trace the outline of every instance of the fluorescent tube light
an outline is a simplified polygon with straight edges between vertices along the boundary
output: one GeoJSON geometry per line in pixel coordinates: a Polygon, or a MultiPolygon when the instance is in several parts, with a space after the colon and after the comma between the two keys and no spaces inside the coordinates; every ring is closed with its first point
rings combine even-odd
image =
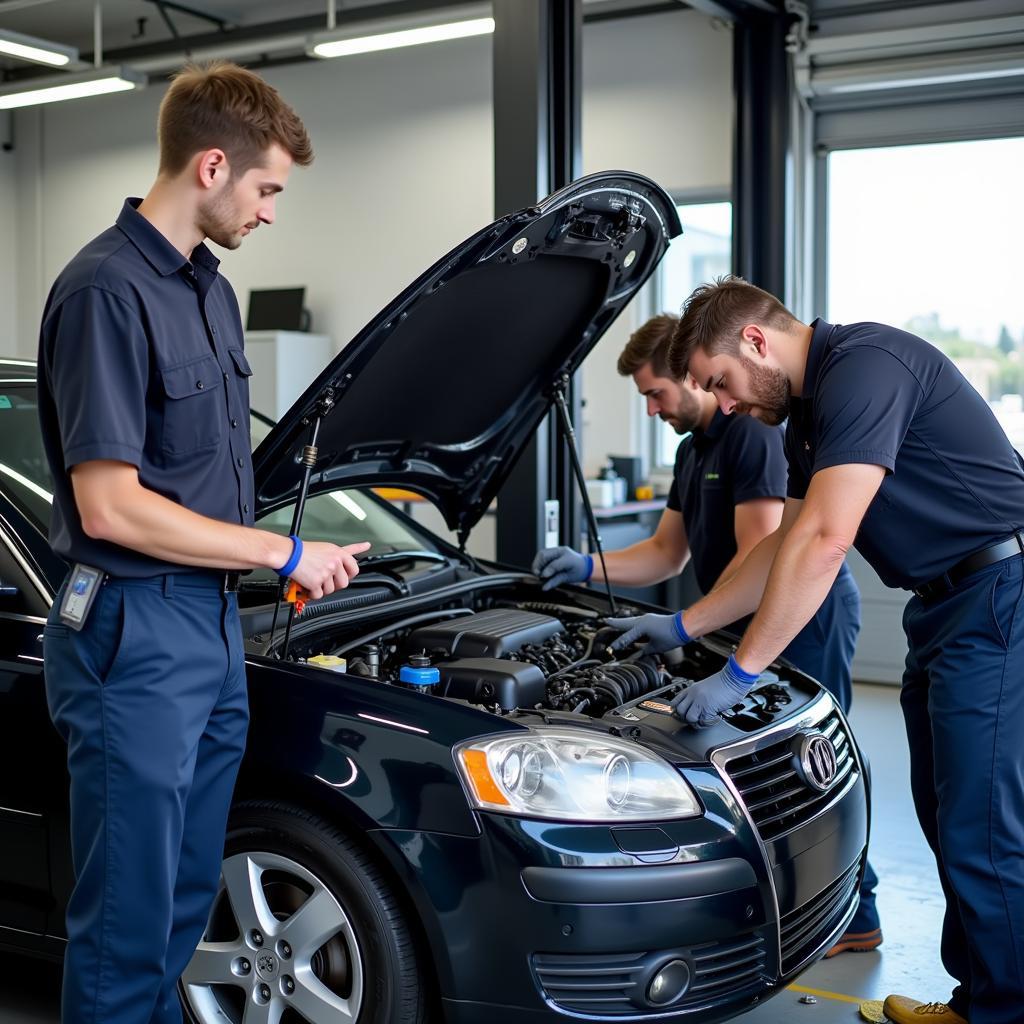
{"type": "Polygon", "coordinates": [[[88,97],[129,90],[143,86],[146,82],[146,77],[127,67],[110,67],[97,69],[80,75],[71,75],[57,78],[48,76],[37,80],[0,87],[0,110],[18,108],[52,102],[88,97]]]}
{"type": "Polygon", "coordinates": [[[79,59],[77,49],[50,42],[50,41],[5,30],[0,30],[0,54],[53,67],[61,67],[79,59]]]}
{"type": "Polygon", "coordinates": [[[494,18],[487,17],[420,27],[351,38],[339,38],[338,33],[325,33],[314,36],[311,40],[307,52],[311,55],[323,58],[331,58],[378,51],[447,40],[471,37],[493,33],[495,26],[494,18]]]}

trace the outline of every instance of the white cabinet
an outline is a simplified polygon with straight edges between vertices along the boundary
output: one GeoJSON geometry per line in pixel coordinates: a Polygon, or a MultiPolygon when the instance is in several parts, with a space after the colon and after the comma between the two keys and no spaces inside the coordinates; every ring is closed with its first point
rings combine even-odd
{"type": "Polygon", "coordinates": [[[245,351],[253,371],[250,381],[250,399],[252,408],[276,420],[280,418],[327,365],[335,355],[333,343],[328,336],[294,331],[254,331],[245,333],[245,351]]]}

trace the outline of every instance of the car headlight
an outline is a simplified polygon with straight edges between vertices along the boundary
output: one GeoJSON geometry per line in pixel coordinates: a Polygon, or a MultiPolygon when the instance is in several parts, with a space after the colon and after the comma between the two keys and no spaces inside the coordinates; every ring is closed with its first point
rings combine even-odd
{"type": "Polygon", "coordinates": [[[670,764],[641,746],[615,737],[571,729],[539,728],[526,732],[472,740],[454,747],[454,756],[475,807],[523,816],[563,820],[598,821],[629,821],[693,817],[703,812],[693,790],[670,764]]]}

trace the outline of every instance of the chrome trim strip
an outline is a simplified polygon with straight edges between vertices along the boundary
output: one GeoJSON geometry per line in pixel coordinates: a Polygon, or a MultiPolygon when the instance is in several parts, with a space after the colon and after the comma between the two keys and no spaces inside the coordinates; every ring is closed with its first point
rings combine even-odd
{"type": "Polygon", "coordinates": [[[829,693],[823,689],[819,695],[794,719],[789,719],[768,727],[751,738],[741,740],[716,748],[711,754],[712,761],[721,758],[722,763],[763,749],[820,723],[837,705],[829,693]]]}
{"type": "MultiPolygon", "coordinates": [[[[777,954],[776,977],[782,976],[781,912],[770,859],[767,850],[767,846],[737,787],[729,775],[725,767],[729,761],[765,748],[815,726],[825,719],[837,706],[829,693],[824,690],[795,718],[773,725],[751,738],[724,745],[711,752],[710,759],[722,780],[741,810],[758,844],[766,870],[775,913],[775,930],[777,954]]],[[[841,795],[845,795],[850,786],[846,786],[841,795]]],[[[832,806],[831,800],[824,810],[832,806]]]]}
{"type": "MultiPolygon", "coordinates": [[[[14,546],[9,536],[4,530],[0,529],[0,538],[7,549],[26,575],[35,586],[40,596],[47,605],[52,604],[53,598],[40,578],[25,560],[14,546]]],[[[33,619],[36,617],[28,617],[33,619]]]]}
{"type": "Polygon", "coordinates": [[[44,815],[39,813],[26,811],[0,806],[0,812],[17,816],[21,816],[40,820],[44,819],[44,815]]]}
{"type": "MultiPolygon", "coordinates": [[[[765,842],[736,786],[724,768],[724,764],[715,760],[717,752],[711,758],[712,763],[724,785],[731,794],[736,804],[740,809],[757,843],[765,870],[774,911],[774,926],[777,951],[775,977],[781,976],[782,951],[781,946],[781,912],[772,869],[765,842]]],[[[767,967],[768,959],[766,950],[765,961],[767,967]]]]}
{"type": "Polygon", "coordinates": [[[830,791],[832,797],[827,804],[823,805],[819,811],[805,821],[772,839],[771,842],[775,842],[811,821],[833,809],[838,802],[846,796],[856,783],[859,776],[851,770],[844,778],[843,786],[836,786],[834,790],[830,791]]]}

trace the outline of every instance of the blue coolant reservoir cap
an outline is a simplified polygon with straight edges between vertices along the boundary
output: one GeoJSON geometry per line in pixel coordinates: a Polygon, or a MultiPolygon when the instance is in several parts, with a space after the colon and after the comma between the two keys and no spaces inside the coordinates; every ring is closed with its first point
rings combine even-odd
{"type": "Polygon", "coordinates": [[[434,686],[440,682],[440,671],[435,667],[419,667],[411,665],[403,665],[400,669],[399,677],[401,682],[416,687],[423,687],[434,686]]]}

